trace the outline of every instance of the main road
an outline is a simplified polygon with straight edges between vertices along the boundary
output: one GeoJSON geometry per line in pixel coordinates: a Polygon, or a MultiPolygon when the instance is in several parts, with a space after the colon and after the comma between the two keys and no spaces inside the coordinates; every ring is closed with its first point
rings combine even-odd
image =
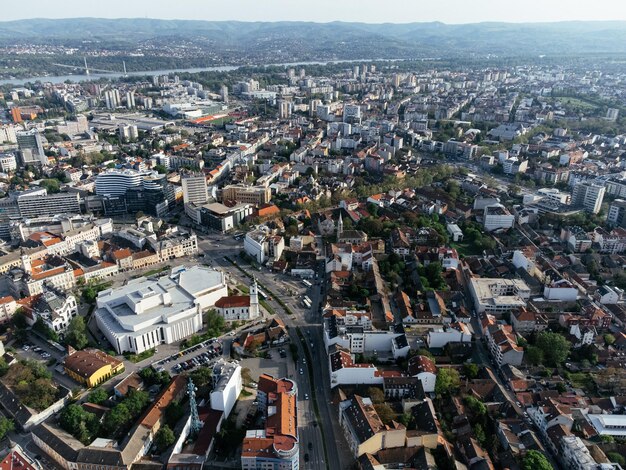
{"type": "Polygon", "coordinates": [[[354,461],[339,426],[337,413],[332,405],[328,362],[322,337],[321,319],[318,309],[321,285],[316,282],[311,289],[305,288],[299,280],[290,276],[270,272],[265,267],[261,269],[239,259],[238,255],[242,248],[241,243],[228,236],[213,234],[208,235],[199,235],[199,248],[204,262],[227,273],[231,281],[237,284],[249,285],[251,279],[246,275],[253,276],[270,292],[265,292],[272,298],[266,301],[288,328],[291,342],[297,346],[298,356],[294,378],[298,384],[299,394],[299,430],[301,449],[300,467],[314,469],[345,469],[350,467],[354,461]],[[307,292],[313,303],[313,308],[304,310],[300,305],[301,299],[307,292]],[[274,296],[279,296],[281,300],[293,313],[289,315],[274,296]],[[229,259],[235,261],[247,275],[243,274],[229,259]],[[297,334],[298,329],[302,334],[302,338],[297,334]]]}

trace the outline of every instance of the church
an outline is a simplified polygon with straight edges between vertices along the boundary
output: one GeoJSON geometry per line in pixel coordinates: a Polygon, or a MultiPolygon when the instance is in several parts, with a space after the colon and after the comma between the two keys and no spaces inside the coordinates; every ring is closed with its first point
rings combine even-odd
{"type": "Polygon", "coordinates": [[[239,295],[225,296],[221,298],[215,303],[215,307],[218,313],[223,317],[225,321],[230,321],[253,320],[259,317],[260,313],[258,293],[258,288],[256,279],[254,279],[249,291],[249,295],[239,295]]]}

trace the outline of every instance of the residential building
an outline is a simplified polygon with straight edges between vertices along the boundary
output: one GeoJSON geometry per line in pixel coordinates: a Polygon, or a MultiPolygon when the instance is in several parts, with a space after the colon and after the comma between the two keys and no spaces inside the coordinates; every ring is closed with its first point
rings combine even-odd
{"type": "Polygon", "coordinates": [[[489,205],[484,208],[483,215],[483,225],[486,231],[490,232],[495,230],[508,229],[514,226],[515,222],[515,216],[510,213],[503,205],[498,203],[498,204],[489,205]]]}
{"type": "Polygon", "coordinates": [[[518,346],[516,336],[511,325],[498,325],[490,325],[486,330],[486,336],[490,351],[493,357],[498,365],[507,364],[518,366],[522,363],[524,351],[522,347],[518,346]]]}
{"type": "Polygon", "coordinates": [[[11,296],[6,296],[1,298],[0,299],[0,325],[8,323],[11,320],[17,309],[17,304],[15,298],[11,296]]]}
{"type": "Polygon", "coordinates": [[[582,207],[585,211],[596,214],[600,211],[606,189],[603,185],[590,182],[580,182],[575,184],[572,191],[571,205],[575,207],[582,207]]]}
{"type": "Polygon", "coordinates": [[[457,224],[447,224],[447,230],[451,237],[453,242],[462,242],[463,240],[463,233],[462,231],[457,224]]]}
{"type": "Polygon", "coordinates": [[[444,348],[447,344],[452,342],[470,343],[472,339],[472,334],[466,324],[461,322],[457,322],[441,328],[430,330],[427,337],[427,343],[429,348],[444,348]]]}
{"type": "Polygon", "coordinates": [[[390,426],[383,424],[370,398],[354,395],[351,399],[341,402],[339,409],[339,423],[343,431],[353,456],[357,458],[365,453],[374,454],[384,449],[404,447],[406,439],[406,428],[402,425],[395,422],[390,426]]]}
{"type": "Polygon", "coordinates": [[[299,447],[297,403],[297,386],[295,382],[286,378],[276,379],[263,373],[258,380],[257,397],[258,405],[265,419],[263,429],[253,430],[248,430],[242,444],[241,465],[242,470],[263,470],[267,469],[288,470],[299,470],[299,447]]]}
{"type": "Polygon", "coordinates": [[[48,328],[57,333],[64,333],[69,325],[70,321],[78,314],[78,309],[75,297],[71,294],[66,294],[57,291],[46,289],[40,296],[38,300],[33,304],[32,312],[36,318],[41,318],[48,328]]]}
{"type": "Polygon", "coordinates": [[[14,154],[0,153],[0,171],[7,173],[16,170],[17,164],[16,158],[14,154]]]}
{"type": "Polygon", "coordinates": [[[617,199],[610,202],[608,212],[607,219],[607,223],[612,226],[626,228],[626,200],[622,199],[617,199]]]}
{"type": "Polygon", "coordinates": [[[103,291],[98,296],[95,314],[98,327],[113,346],[118,353],[129,352],[139,353],[157,346],[162,343],[168,344],[185,338],[199,331],[202,327],[202,312],[227,294],[227,290],[224,274],[206,267],[195,266],[189,268],[181,267],[174,269],[172,274],[156,279],[140,278],[131,280],[124,286],[103,291]]]}
{"type": "Polygon", "coordinates": [[[210,396],[210,401],[212,409],[224,412],[224,418],[228,417],[236,402],[242,390],[241,365],[220,359],[213,367],[211,379],[212,379],[212,388],[210,396]]]}
{"type": "Polygon", "coordinates": [[[269,229],[262,227],[247,233],[244,240],[244,249],[248,255],[252,257],[260,264],[264,264],[269,260],[275,261],[279,260],[284,249],[284,238],[278,235],[271,235],[269,229]]]}
{"type": "Polygon", "coordinates": [[[434,393],[437,374],[437,368],[433,360],[426,356],[420,355],[410,357],[408,364],[408,371],[410,375],[419,379],[425,393],[434,393]]]}
{"type": "Polygon", "coordinates": [[[181,180],[183,192],[183,199],[185,204],[194,203],[192,204],[201,205],[206,203],[208,199],[208,187],[206,177],[202,174],[187,174],[182,176],[181,180]]]}
{"type": "Polygon", "coordinates": [[[469,285],[474,302],[475,310],[479,313],[485,312],[490,313],[495,313],[515,310],[526,306],[526,302],[530,297],[530,289],[526,283],[520,279],[482,278],[471,278],[469,285]]]}
{"type": "Polygon", "coordinates": [[[69,352],[64,361],[64,371],[71,377],[78,382],[85,385],[89,388],[94,387],[106,381],[124,370],[124,363],[121,361],[97,349],[88,349],[77,351],[70,348],[69,352]]]}
{"type": "Polygon", "coordinates": [[[260,206],[269,203],[271,198],[271,190],[269,187],[261,186],[229,185],[222,189],[221,197],[223,201],[231,201],[239,203],[245,203],[252,204],[256,206],[260,206]]]}

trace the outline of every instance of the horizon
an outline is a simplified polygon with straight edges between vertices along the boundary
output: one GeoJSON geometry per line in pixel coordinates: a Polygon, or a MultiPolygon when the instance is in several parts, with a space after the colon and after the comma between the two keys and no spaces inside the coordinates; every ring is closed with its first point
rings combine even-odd
{"type": "Polygon", "coordinates": [[[41,19],[63,19],[82,18],[105,19],[139,19],[260,22],[297,22],[330,23],[335,22],[377,24],[403,24],[439,22],[448,25],[484,23],[546,23],[576,21],[593,21],[597,22],[626,21],[626,4],[617,4],[610,0],[598,0],[592,4],[582,0],[573,0],[564,5],[560,2],[546,2],[542,0],[528,0],[522,9],[512,12],[508,4],[487,0],[475,0],[469,8],[464,0],[447,0],[441,4],[434,5],[430,3],[415,1],[408,4],[399,0],[388,0],[382,8],[378,0],[362,0],[357,3],[348,1],[320,0],[314,4],[306,5],[297,4],[289,0],[267,0],[263,2],[254,2],[250,0],[232,0],[226,4],[215,4],[198,0],[181,0],[175,4],[137,0],[130,2],[120,0],[111,0],[105,4],[68,0],[61,5],[51,3],[45,0],[32,0],[26,10],[22,5],[11,3],[4,6],[2,22],[41,19]]]}

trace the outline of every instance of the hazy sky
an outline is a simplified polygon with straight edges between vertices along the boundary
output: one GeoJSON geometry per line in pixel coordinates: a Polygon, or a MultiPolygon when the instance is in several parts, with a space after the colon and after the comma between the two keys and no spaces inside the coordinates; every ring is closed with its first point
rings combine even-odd
{"type": "Polygon", "coordinates": [[[399,23],[433,21],[441,21],[447,23],[468,23],[484,21],[534,22],[574,20],[626,20],[626,2],[622,0],[533,0],[517,1],[495,0],[275,0],[109,0],[102,1],[86,0],[30,0],[25,3],[10,0],[3,2],[0,20],[11,20],[37,17],[42,18],[93,17],[119,18],[148,17],[152,18],[259,21],[300,20],[326,22],[338,20],[374,23],[391,22],[399,23]]]}

